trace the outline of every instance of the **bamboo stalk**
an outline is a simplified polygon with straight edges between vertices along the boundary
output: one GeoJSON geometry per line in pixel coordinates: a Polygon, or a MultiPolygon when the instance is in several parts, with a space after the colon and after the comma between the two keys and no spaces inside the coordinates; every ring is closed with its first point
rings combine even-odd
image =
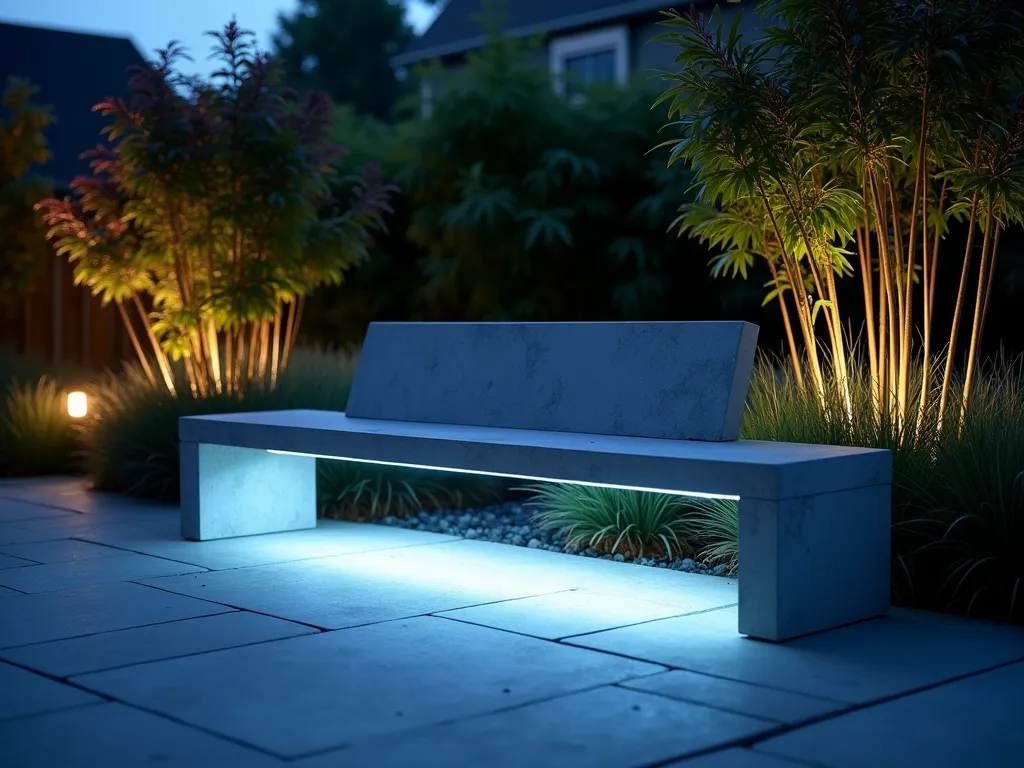
{"type": "Polygon", "coordinates": [[[963,312],[974,242],[976,228],[975,221],[979,199],[979,192],[974,192],[970,212],[968,219],[969,224],[968,239],[966,244],[956,302],[954,308],[954,316],[952,322],[940,395],[938,422],[940,429],[946,412],[956,350],[956,344],[963,312]]]}
{"type": "Polygon", "coordinates": [[[254,377],[256,372],[257,352],[257,346],[259,329],[259,325],[255,323],[249,323],[249,334],[250,338],[249,343],[246,362],[247,378],[250,382],[254,377]]]}
{"type": "Polygon", "coordinates": [[[210,358],[210,364],[213,374],[213,382],[216,392],[219,393],[223,391],[223,383],[219,350],[219,344],[215,322],[212,317],[207,322],[206,328],[207,342],[210,358]]]}
{"type": "Polygon", "coordinates": [[[288,365],[292,351],[296,343],[301,323],[305,300],[304,295],[299,295],[293,305],[293,309],[289,316],[289,322],[281,364],[282,370],[286,369],[288,365]]]}
{"type": "Polygon", "coordinates": [[[245,339],[244,325],[240,324],[235,333],[235,381],[236,393],[243,396],[247,382],[243,374],[245,367],[246,344],[245,339]]]}
{"type": "Polygon", "coordinates": [[[993,235],[993,225],[994,215],[991,201],[988,203],[985,228],[978,272],[978,280],[968,357],[965,372],[962,399],[961,424],[970,405],[973,381],[977,365],[977,358],[982,332],[982,320],[984,309],[986,288],[993,235]]]}
{"type": "MultiPolygon", "coordinates": [[[[805,301],[799,297],[803,295],[804,285],[802,271],[797,260],[785,245],[783,234],[771,207],[770,200],[762,183],[758,181],[758,190],[778,240],[786,268],[794,293],[798,316],[800,321],[813,382],[820,401],[825,402],[824,378],[821,370],[816,337],[810,312],[805,301]],[[800,294],[795,293],[799,286],[800,294]]],[[[813,258],[810,253],[807,260],[813,258]]]]}
{"type": "Polygon", "coordinates": [[[283,306],[280,302],[273,323],[273,341],[271,345],[271,367],[270,371],[271,379],[271,387],[276,386],[277,378],[279,373],[280,361],[281,331],[283,306]]]}
{"type": "Polygon", "coordinates": [[[259,376],[260,380],[265,382],[268,361],[270,337],[269,333],[271,320],[264,319],[260,324],[259,376]]]}
{"type": "Polygon", "coordinates": [[[131,297],[139,313],[145,329],[166,387],[172,395],[176,395],[173,377],[166,355],[153,331],[145,308],[137,294],[133,290],[131,297]]]}
{"type": "Polygon", "coordinates": [[[990,259],[989,270],[986,285],[984,304],[982,314],[981,325],[982,335],[986,326],[988,312],[994,283],[1000,238],[1003,228],[997,217],[995,224],[994,240],[992,247],[992,254],[990,259]]]}
{"type": "Polygon", "coordinates": [[[207,349],[204,334],[194,327],[186,331],[192,353],[193,363],[200,396],[205,397],[210,393],[210,386],[213,380],[209,369],[207,349]]]}
{"type": "Polygon", "coordinates": [[[865,311],[865,323],[867,342],[873,406],[877,414],[879,408],[878,381],[878,365],[874,318],[875,313],[871,267],[872,262],[869,246],[868,224],[866,220],[864,229],[857,227],[856,236],[865,311]]]}
{"type": "Polygon", "coordinates": [[[799,391],[804,392],[804,379],[788,309],[785,302],[784,293],[780,281],[778,270],[772,260],[768,259],[768,265],[775,285],[778,292],[778,299],[787,341],[787,347],[799,391]]]}
{"type": "MultiPolygon", "coordinates": [[[[923,202],[925,213],[922,222],[922,284],[923,306],[922,351],[922,382],[919,403],[918,425],[922,424],[928,403],[931,388],[932,320],[934,308],[934,295],[936,264],[940,230],[938,223],[935,228],[933,244],[929,250],[927,220],[927,189],[925,189],[923,202]]],[[[939,193],[938,210],[941,212],[945,194],[945,181],[939,193]]]]}
{"type": "Polygon", "coordinates": [[[195,368],[192,359],[188,356],[184,356],[182,359],[183,363],[189,383],[190,389],[193,397],[198,397],[199,393],[195,368]]]}
{"type": "Polygon", "coordinates": [[[121,301],[115,302],[141,366],[147,378],[151,384],[156,385],[157,381],[152,369],[142,347],[137,334],[131,322],[130,316],[121,301]]]}
{"type": "Polygon", "coordinates": [[[233,367],[234,338],[229,330],[225,335],[225,353],[224,357],[225,365],[225,391],[229,394],[233,394],[235,390],[235,379],[233,367]]]}
{"type": "Polygon", "coordinates": [[[887,409],[895,390],[895,371],[898,353],[895,341],[895,328],[898,321],[897,298],[893,292],[891,253],[889,249],[888,229],[880,199],[877,183],[872,174],[870,185],[872,193],[872,204],[875,209],[876,233],[879,244],[880,256],[879,260],[880,270],[879,282],[880,294],[884,293],[886,304],[884,312],[880,314],[879,338],[881,344],[887,344],[887,351],[885,355],[880,355],[880,367],[884,357],[884,371],[880,371],[882,391],[882,401],[887,409]]]}

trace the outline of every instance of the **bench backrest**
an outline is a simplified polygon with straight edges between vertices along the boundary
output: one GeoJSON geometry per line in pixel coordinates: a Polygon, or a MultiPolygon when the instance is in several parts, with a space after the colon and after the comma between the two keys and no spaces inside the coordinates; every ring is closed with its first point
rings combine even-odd
{"type": "Polygon", "coordinates": [[[756,349],[757,326],[742,322],[597,322],[593,323],[372,323],[367,333],[346,412],[349,417],[625,436],[716,441],[737,440],[756,349]]]}

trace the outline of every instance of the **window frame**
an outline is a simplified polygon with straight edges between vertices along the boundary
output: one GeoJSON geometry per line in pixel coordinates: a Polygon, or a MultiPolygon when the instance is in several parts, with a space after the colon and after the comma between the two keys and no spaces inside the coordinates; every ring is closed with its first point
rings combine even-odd
{"type": "Polygon", "coordinates": [[[611,51],[615,54],[615,82],[620,85],[626,85],[629,77],[629,28],[625,25],[616,25],[585,32],[554,37],[548,43],[549,63],[555,91],[561,95],[565,95],[565,63],[567,59],[611,51]]]}

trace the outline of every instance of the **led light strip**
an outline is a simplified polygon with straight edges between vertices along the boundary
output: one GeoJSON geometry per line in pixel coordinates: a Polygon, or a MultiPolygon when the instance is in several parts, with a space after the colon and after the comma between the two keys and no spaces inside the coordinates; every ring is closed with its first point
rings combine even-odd
{"type": "Polygon", "coordinates": [[[573,484],[594,487],[646,492],[700,498],[739,501],[740,496],[643,487],[605,483],[579,481],[545,477],[465,469],[455,469],[446,467],[388,461],[365,459],[299,452],[268,449],[269,454],[296,456],[319,459],[345,461],[406,468],[503,477],[540,482],[573,484]]]}

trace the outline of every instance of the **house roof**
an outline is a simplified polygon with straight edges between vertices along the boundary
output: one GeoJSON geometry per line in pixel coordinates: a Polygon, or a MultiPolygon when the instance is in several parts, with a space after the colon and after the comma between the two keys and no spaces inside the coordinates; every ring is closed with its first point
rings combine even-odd
{"type": "Polygon", "coordinates": [[[66,187],[74,176],[89,173],[88,163],[80,159],[81,154],[102,141],[100,132],[108,120],[90,110],[96,103],[109,96],[127,96],[128,68],[146,63],[131,39],[4,23],[0,23],[0,91],[9,76],[27,79],[39,89],[34,99],[38,103],[50,106],[56,119],[45,131],[52,158],[42,172],[52,178],[58,187],[66,187]]]}
{"type": "MultiPolygon", "coordinates": [[[[505,16],[504,32],[513,38],[540,33],[550,33],[609,21],[614,19],[666,9],[673,6],[688,6],[693,0],[674,2],[670,0],[513,0],[505,4],[505,16]]],[[[394,66],[407,66],[426,60],[465,52],[483,46],[487,40],[487,34],[474,17],[483,11],[484,0],[451,0],[427,31],[411,43],[404,52],[390,60],[394,66]]]]}

